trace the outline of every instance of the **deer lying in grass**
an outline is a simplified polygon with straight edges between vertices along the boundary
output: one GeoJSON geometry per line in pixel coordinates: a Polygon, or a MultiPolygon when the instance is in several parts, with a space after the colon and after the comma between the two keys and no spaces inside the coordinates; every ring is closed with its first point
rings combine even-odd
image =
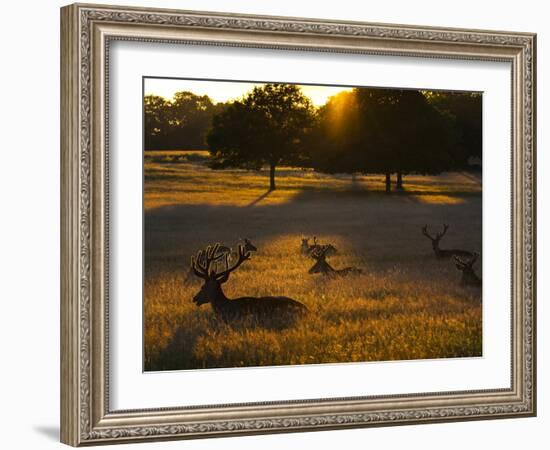
{"type": "Polygon", "coordinates": [[[330,277],[354,275],[361,274],[362,270],[356,267],[348,267],[341,269],[334,269],[326,260],[328,248],[322,249],[317,249],[312,252],[310,256],[317,261],[309,270],[308,273],[311,274],[321,273],[325,275],[330,277]]]}
{"type": "Polygon", "coordinates": [[[437,258],[450,258],[451,256],[468,257],[472,257],[473,253],[465,250],[457,249],[440,249],[439,246],[440,241],[447,231],[450,225],[444,224],[442,232],[438,232],[435,237],[431,236],[428,232],[428,227],[426,224],[422,229],[422,234],[431,240],[434,253],[437,258]]]}
{"type": "Polygon", "coordinates": [[[462,271],[461,284],[465,286],[482,287],[482,281],[476,274],[473,269],[473,265],[476,261],[478,257],[478,253],[474,253],[472,258],[468,261],[463,260],[457,256],[454,256],[456,266],[458,270],[462,271]]]}
{"type": "Polygon", "coordinates": [[[215,314],[225,322],[247,318],[255,319],[261,322],[266,320],[293,319],[307,312],[306,306],[295,300],[287,297],[279,296],[253,297],[243,297],[232,299],[226,297],[222,289],[222,284],[228,281],[230,273],[237,269],[242,263],[250,258],[250,251],[246,250],[244,245],[239,245],[236,261],[230,267],[226,265],[225,270],[219,270],[217,261],[225,255],[219,253],[219,243],[198,252],[191,260],[191,266],[196,276],[204,280],[204,284],[200,290],[193,298],[194,303],[199,307],[203,304],[210,303],[215,314]]]}

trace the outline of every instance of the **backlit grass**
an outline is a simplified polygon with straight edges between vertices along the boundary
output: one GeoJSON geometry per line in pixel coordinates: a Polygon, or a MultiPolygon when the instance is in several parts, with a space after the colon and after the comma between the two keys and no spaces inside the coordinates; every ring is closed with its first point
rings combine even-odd
{"type": "Polygon", "coordinates": [[[266,196],[267,174],[241,171],[213,171],[204,166],[206,155],[198,152],[189,160],[186,152],[147,153],[145,164],[145,279],[144,294],[145,369],[152,370],[440,358],[480,356],[482,351],[481,290],[460,287],[460,275],[451,261],[436,261],[428,240],[421,235],[420,228],[425,223],[437,229],[447,222],[451,226],[440,246],[481,251],[481,200],[479,179],[468,174],[447,174],[440,177],[409,176],[405,178],[406,192],[395,195],[383,194],[382,176],[331,176],[286,167],[277,172],[278,190],[266,196]],[[190,255],[205,245],[218,241],[233,246],[240,237],[250,237],[259,250],[235,272],[223,288],[228,297],[278,295],[289,296],[307,305],[311,313],[294,326],[281,330],[224,325],[214,316],[209,305],[198,307],[190,300],[201,287],[201,280],[188,274],[190,255]],[[314,261],[299,253],[300,237],[313,235],[336,246],[340,253],[328,260],[336,268],[353,265],[363,268],[363,275],[331,280],[307,274],[314,261]]]}

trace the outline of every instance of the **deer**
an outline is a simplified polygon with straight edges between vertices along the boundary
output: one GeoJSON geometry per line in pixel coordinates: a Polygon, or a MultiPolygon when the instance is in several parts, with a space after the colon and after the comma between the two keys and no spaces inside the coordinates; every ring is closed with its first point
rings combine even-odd
{"type": "Polygon", "coordinates": [[[316,248],[317,248],[318,244],[317,243],[317,239],[314,235],[313,239],[313,243],[311,246],[309,243],[310,238],[302,238],[302,240],[300,248],[301,253],[305,255],[309,255],[312,250],[316,248]]]}
{"type": "Polygon", "coordinates": [[[310,256],[317,261],[309,270],[308,273],[311,274],[321,273],[324,275],[331,277],[339,276],[342,277],[350,275],[357,275],[362,273],[362,269],[355,267],[348,267],[341,269],[334,269],[326,260],[327,254],[329,249],[326,247],[323,249],[317,249],[313,251],[310,256]]]}
{"type": "Polygon", "coordinates": [[[331,244],[326,244],[322,245],[318,243],[317,239],[314,235],[313,240],[313,245],[309,245],[309,238],[302,238],[301,251],[302,254],[310,256],[313,251],[318,250],[322,250],[326,249],[326,256],[331,256],[337,253],[337,249],[331,244]]]}
{"type": "Polygon", "coordinates": [[[440,241],[447,231],[450,225],[444,224],[441,232],[436,233],[435,237],[431,236],[428,231],[428,227],[426,224],[422,229],[422,234],[431,240],[433,250],[435,254],[436,258],[450,258],[451,256],[468,257],[473,257],[473,253],[469,251],[458,249],[440,249],[439,246],[440,241]]]}
{"type": "Polygon", "coordinates": [[[193,298],[193,302],[199,307],[204,304],[210,303],[215,315],[226,323],[240,319],[251,318],[261,322],[266,320],[279,319],[287,320],[296,319],[308,312],[307,307],[299,301],[283,296],[245,297],[230,299],[223,292],[222,285],[228,281],[230,274],[240,267],[244,262],[250,259],[251,253],[244,245],[239,245],[236,260],[221,270],[216,262],[224,255],[219,252],[220,243],[212,246],[208,246],[205,250],[201,250],[195,255],[191,257],[191,266],[195,275],[203,280],[204,284],[199,291],[193,298]]]}
{"type": "Polygon", "coordinates": [[[458,256],[454,256],[455,263],[458,270],[462,271],[461,284],[464,286],[482,287],[482,281],[476,274],[473,269],[473,265],[476,261],[478,257],[478,253],[474,253],[472,258],[468,261],[465,261],[458,256]]]}
{"type": "MultiPolygon", "coordinates": [[[[218,251],[219,254],[226,254],[229,258],[229,256],[236,255],[236,252],[230,247],[220,244],[218,251]]],[[[241,239],[244,243],[245,250],[249,252],[255,252],[257,251],[257,247],[253,245],[251,241],[247,238],[243,238],[245,239],[241,239]]]]}

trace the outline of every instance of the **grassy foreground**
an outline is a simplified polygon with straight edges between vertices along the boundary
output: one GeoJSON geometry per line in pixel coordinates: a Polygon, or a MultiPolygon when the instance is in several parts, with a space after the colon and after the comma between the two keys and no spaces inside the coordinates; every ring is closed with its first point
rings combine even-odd
{"type": "Polygon", "coordinates": [[[451,261],[436,261],[428,240],[420,234],[420,226],[427,224],[439,229],[445,222],[451,226],[440,246],[481,251],[481,186],[478,179],[469,174],[448,174],[437,177],[410,176],[405,178],[406,192],[385,196],[381,176],[328,176],[301,169],[283,168],[277,172],[278,191],[267,194],[267,173],[237,171],[212,171],[205,166],[207,155],[203,152],[149,152],[145,158],[145,255],[144,322],[145,370],[156,370],[417,359],[481,356],[482,347],[482,314],[480,290],[460,287],[460,275],[451,261]],[[233,246],[240,237],[250,237],[259,250],[233,274],[223,288],[228,297],[286,295],[305,303],[312,313],[290,329],[275,330],[224,325],[214,316],[209,304],[198,308],[191,300],[203,282],[188,275],[189,257],[206,244],[218,241],[233,246]],[[300,237],[313,235],[336,246],[340,253],[328,260],[335,268],[356,264],[363,269],[363,275],[331,280],[307,274],[314,261],[299,254],[300,237]]]}

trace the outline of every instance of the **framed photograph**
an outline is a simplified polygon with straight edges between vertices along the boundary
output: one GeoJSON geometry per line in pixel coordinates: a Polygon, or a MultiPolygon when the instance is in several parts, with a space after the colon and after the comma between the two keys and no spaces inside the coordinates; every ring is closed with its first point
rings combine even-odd
{"type": "Polygon", "coordinates": [[[531,416],[536,415],[535,288],[535,143],[536,36],[531,33],[456,29],[75,4],[61,9],[62,318],[61,341],[61,441],[74,446],[100,444],[531,416]]]}

